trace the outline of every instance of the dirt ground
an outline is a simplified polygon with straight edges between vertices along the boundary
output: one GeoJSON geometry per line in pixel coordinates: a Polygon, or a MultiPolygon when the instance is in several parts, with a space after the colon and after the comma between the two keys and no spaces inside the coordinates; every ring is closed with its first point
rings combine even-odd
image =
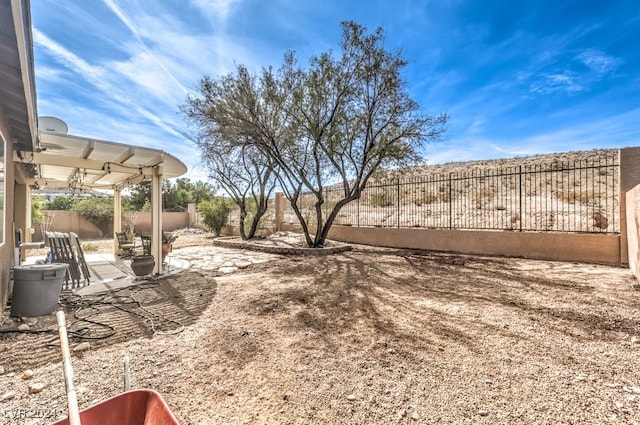
{"type": "MultiPolygon", "coordinates": [[[[225,276],[202,270],[190,270],[169,278],[97,299],[66,301],[73,347],[82,341],[74,334],[105,336],[115,329],[115,335],[90,341],[90,349],[74,353],[72,361],[81,409],[123,392],[123,357],[129,355],[133,388],[153,388],[160,392],[183,424],[478,424],[640,424],[640,286],[627,269],[596,265],[438,254],[412,251],[356,247],[353,251],[325,257],[277,257],[269,263],[254,265],[225,276]],[[74,311],[87,318],[103,325],[75,320],[74,311]]],[[[47,341],[55,344],[56,332],[0,334],[0,419],[1,423],[46,424],[66,415],[66,398],[58,347],[47,348],[47,341]],[[36,381],[47,385],[40,393],[28,394],[28,386],[36,381]],[[22,379],[28,368],[34,373],[30,379],[22,379]]],[[[176,245],[211,244],[210,235],[178,238],[176,245]]],[[[54,317],[44,317],[31,329],[44,331],[53,328],[54,317]]]]}

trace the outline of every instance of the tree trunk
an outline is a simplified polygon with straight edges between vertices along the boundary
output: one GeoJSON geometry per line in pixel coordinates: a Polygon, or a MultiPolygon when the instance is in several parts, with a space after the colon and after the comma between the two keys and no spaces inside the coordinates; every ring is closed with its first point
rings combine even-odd
{"type": "Polygon", "coordinates": [[[245,230],[245,224],[246,210],[245,208],[241,206],[240,208],[239,221],[239,232],[242,240],[247,240],[247,236],[245,230]]]}
{"type": "Polygon", "coordinates": [[[264,206],[262,203],[258,206],[255,214],[253,218],[249,232],[247,236],[250,240],[254,238],[258,228],[261,219],[267,211],[267,206],[265,201],[264,206]]]}

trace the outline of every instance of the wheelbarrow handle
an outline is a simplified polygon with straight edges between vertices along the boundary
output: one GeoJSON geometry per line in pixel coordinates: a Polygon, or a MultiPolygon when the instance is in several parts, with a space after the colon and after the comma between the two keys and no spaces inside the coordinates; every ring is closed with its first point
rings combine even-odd
{"type": "Polygon", "coordinates": [[[64,372],[65,384],[67,396],[68,408],[68,419],[69,425],[81,425],[80,417],[75,387],[74,386],[74,377],[70,354],[65,319],[65,315],[63,310],[57,310],[56,316],[60,341],[64,372]]]}

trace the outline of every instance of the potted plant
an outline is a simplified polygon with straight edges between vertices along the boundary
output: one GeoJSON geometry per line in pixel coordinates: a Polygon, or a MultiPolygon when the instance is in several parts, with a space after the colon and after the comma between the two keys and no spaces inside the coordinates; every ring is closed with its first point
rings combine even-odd
{"type": "Polygon", "coordinates": [[[162,238],[163,244],[168,243],[166,244],[171,244],[176,240],[178,236],[173,232],[163,232],[162,234],[162,238]]]}
{"type": "Polygon", "coordinates": [[[172,248],[172,243],[176,240],[178,236],[173,232],[163,232],[162,235],[162,258],[163,264],[165,259],[165,258],[171,250],[172,248]]]}

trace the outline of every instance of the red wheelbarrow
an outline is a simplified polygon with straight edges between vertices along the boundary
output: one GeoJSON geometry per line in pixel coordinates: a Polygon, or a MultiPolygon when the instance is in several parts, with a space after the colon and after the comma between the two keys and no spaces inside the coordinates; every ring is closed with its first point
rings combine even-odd
{"type": "Polygon", "coordinates": [[[50,425],[181,425],[160,394],[154,390],[145,389],[128,391],[101,402],[79,412],[73,381],[73,371],[71,367],[70,356],[64,316],[64,312],[58,310],[57,318],[60,337],[69,412],[68,418],[56,422],[50,425]]]}
{"type": "MultiPolygon", "coordinates": [[[[80,421],[82,425],[173,425],[179,423],[159,393],[152,390],[142,389],[126,392],[106,400],[79,412],[80,421]]],[[[68,418],[56,422],[51,425],[72,425],[68,418]]]]}

